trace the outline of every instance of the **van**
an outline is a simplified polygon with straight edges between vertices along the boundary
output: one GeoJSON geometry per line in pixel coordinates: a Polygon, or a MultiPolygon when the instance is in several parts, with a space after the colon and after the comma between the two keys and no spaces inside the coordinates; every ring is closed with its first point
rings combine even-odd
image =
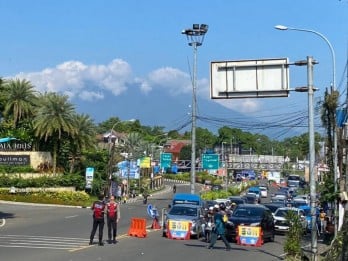
{"type": "Polygon", "coordinates": [[[258,202],[259,204],[261,200],[261,191],[259,187],[253,186],[255,187],[251,187],[248,189],[248,193],[251,193],[255,194],[258,202]]]}
{"type": "Polygon", "coordinates": [[[178,193],[173,196],[172,204],[173,206],[179,204],[186,204],[197,205],[202,206],[202,200],[200,196],[195,194],[183,193],[178,193]]]}

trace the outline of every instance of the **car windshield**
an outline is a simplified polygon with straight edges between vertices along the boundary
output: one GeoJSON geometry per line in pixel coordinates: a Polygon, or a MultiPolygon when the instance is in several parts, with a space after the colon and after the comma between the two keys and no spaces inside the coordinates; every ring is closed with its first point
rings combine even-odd
{"type": "Polygon", "coordinates": [[[286,217],[288,212],[291,211],[295,213],[297,213],[296,211],[287,209],[278,209],[275,214],[275,216],[282,217],[286,218],[284,217],[286,217]]]}
{"type": "Polygon", "coordinates": [[[262,216],[263,212],[263,209],[255,208],[237,208],[233,213],[232,217],[233,216],[238,217],[247,217],[262,216]]]}
{"type": "Polygon", "coordinates": [[[180,206],[174,206],[169,212],[170,215],[174,215],[189,216],[197,216],[197,210],[196,208],[180,206]]]}

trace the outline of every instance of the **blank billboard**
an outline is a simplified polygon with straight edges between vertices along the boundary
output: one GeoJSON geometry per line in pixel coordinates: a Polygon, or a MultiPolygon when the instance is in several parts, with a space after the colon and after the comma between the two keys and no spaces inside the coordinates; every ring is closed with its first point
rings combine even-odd
{"type": "Polygon", "coordinates": [[[288,97],[289,91],[289,65],[288,58],[277,58],[275,59],[249,60],[227,61],[219,61],[211,62],[210,71],[211,69],[210,91],[211,99],[222,99],[245,98],[255,98],[278,97],[288,97]]]}

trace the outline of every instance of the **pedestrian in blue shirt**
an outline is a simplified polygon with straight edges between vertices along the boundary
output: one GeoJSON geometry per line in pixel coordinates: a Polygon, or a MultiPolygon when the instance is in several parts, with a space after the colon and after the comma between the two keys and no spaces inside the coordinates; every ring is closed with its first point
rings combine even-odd
{"type": "Polygon", "coordinates": [[[218,208],[214,208],[214,214],[213,218],[214,226],[212,230],[211,239],[210,244],[206,247],[209,249],[213,249],[218,237],[219,236],[220,236],[225,245],[225,250],[227,251],[231,250],[231,247],[229,243],[226,238],[225,233],[225,224],[223,220],[223,216],[218,208]]]}

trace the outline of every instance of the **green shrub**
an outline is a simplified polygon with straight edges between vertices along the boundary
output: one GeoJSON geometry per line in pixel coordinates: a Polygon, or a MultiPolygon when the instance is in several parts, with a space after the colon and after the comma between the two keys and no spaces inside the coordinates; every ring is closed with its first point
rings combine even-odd
{"type": "Polygon", "coordinates": [[[5,200],[21,202],[39,203],[46,204],[74,205],[75,206],[89,206],[93,200],[86,192],[82,191],[73,191],[51,192],[46,192],[44,191],[28,193],[19,193],[11,194],[8,189],[0,189],[0,199],[5,200]]]}
{"type": "Polygon", "coordinates": [[[301,223],[300,218],[296,212],[292,211],[288,211],[285,218],[289,222],[290,226],[289,227],[289,231],[287,232],[286,239],[284,246],[284,252],[287,253],[287,257],[294,258],[296,258],[300,256],[301,250],[301,237],[304,232],[301,223]]]}

